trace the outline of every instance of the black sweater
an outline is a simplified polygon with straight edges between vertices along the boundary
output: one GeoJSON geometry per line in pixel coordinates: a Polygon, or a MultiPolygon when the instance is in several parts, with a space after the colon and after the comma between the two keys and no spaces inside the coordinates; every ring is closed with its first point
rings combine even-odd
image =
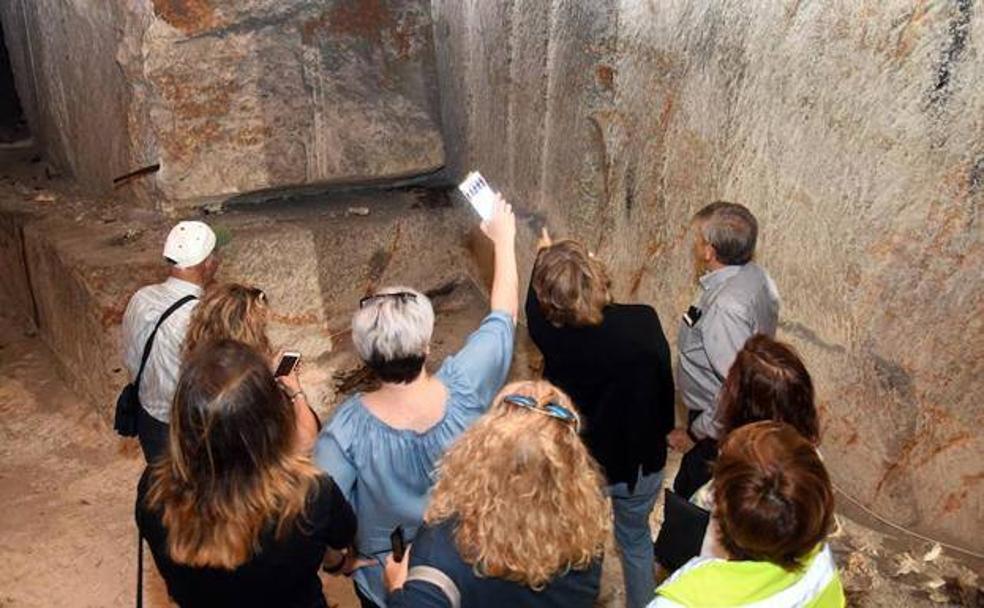
{"type": "Polygon", "coordinates": [[[651,306],[611,304],[605,308],[601,325],[586,327],[555,327],[544,317],[532,286],[527,296],[526,309],[529,333],[545,358],[544,377],[571,396],[585,420],[582,433],[589,450],[602,467],[610,484],[625,482],[633,489],[639,467],[647,474],[663,469],[666,458],[666,436],[674,425],[674,389],[670,351],[657,314],[651,306]]]}

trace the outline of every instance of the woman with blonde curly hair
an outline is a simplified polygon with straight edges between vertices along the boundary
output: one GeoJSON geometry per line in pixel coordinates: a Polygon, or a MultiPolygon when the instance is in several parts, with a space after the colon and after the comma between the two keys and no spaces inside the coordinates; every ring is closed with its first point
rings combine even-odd
{"type": "MultiPolygon", "coordinates": [[[[225,283],[210,288],[195,308],[185,339],[185,360],[189,358],[200,348],[227,339],[235,340],[247,345],[266,358],[275,366],[280,354],[275,353],[267,335],[269,305],[265,292],[256,287],[235,283],[225,283]]],[[[301,451],[308,452],[312,450],[320,425],[317,417],[308,402],[295,368],[290,374],[276,377],[277,383],[286,394],[294,412],[297,424],[296,435],[296,444],[301,451]]]]}
{"type": "Polygon", "coordinates": [[[391,593],[387,602],[390,608],[464,606],[540,606],[591,607],[598,595],[604,544],[610,533],[610,508],[604,493],[605,479],[579,437],[580,416],[565,393],[543,380],[508,384],[496,398],[490,411],[461,436],[442,459],[423,527],[416,537],[410,557],[397,564],[391,554],[386,567],[387,586],[391,593]]]}

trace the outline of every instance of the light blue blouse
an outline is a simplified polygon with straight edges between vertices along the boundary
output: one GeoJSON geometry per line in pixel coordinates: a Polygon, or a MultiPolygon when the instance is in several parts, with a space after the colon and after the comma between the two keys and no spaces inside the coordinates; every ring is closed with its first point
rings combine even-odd
{"type": "MultiPolygon", "coordinates": [[[[358,517],[357,549],[361,554],[382,560],[390,550],[390,535],[397,525],[402,525],[407,542],[412,541],[421,523],[436,464],[450,443],[485,411],[505,381],[512,358],[515,328],[512,315],[494,310],[469,337],[461,350],[444,361],[435,376],[447,388],[448,396],[443,419],[425,432],[393,428],[374,416],[363,404],[361,393],[353,395],[340,405],[321,433],[315,446],[314,459],[318,466],[329,473],[352,506],[358,517]]],[[[379,606],[386,606],[381,566],[370,566],[357,570],[354,577],[361,590],[379,606]]]]}

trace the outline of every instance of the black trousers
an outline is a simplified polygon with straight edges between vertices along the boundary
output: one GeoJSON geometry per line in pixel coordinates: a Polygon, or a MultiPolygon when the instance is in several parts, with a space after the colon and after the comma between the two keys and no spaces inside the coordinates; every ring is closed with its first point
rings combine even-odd
{"type": "MultiPolygon", "coordinates": [[[[683,457],[680,468],[674,482],[673,490],[682,497],[689,499],[699,489],[711,479],[711,467],[716,459],[718,450],[718,444],[716,440],[711,438],[705,438],[698,441],[683,457]]],[[[700,412],[691,409],[688,414],[690,424],[699,416],[700,412]]]]}
{"type": "Polygon", "coordinates": [[[168,444],[169,430],[169,425],[161,422],[149,414],[141,407],[138,413],[137,425],[138,439],[146,461],[149,465],[156,460],[166,452],[168,444]]]}

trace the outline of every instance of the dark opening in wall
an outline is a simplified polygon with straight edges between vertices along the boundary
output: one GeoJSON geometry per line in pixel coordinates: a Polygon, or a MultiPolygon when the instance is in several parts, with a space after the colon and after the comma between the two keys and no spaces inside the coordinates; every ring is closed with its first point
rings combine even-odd
{"type": "Polygon", "coordinates": [[[30,134],[16,90],[13,75],[3,34],[3,24],[0,22],[0,144],[17,142],[28,138],[30,134]]]}

